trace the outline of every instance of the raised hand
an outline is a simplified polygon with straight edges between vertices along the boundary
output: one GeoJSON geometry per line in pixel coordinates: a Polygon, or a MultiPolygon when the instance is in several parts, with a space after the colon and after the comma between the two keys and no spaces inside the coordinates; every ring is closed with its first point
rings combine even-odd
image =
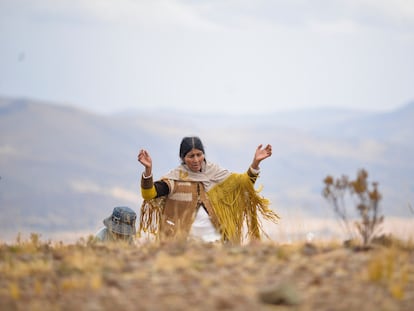
{"type": "Polygon", "coordinates": [[[150,176],[152,172],[152,160],[149,154],[145,149],[141,149],[137,157],[138,161],[145,167],[145,176],[150,176]]]}
{"type": "Polygon", "coordinates": [[[251,166],[255,169],[258,169],[261,161],[271,156],[272,154],[272,147],[269,143],[265,148],[262,148],[263,146],[261,143],[257,148],[255,152],[254,158],[251,166]]]}

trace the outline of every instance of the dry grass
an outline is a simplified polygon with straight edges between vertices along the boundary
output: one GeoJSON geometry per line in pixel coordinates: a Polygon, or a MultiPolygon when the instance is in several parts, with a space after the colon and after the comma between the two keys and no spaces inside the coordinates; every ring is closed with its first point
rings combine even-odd
{"type": "Polygon", "coordinates": [[[204,310],[405,310],[411,310],[414,299],[414,246],[412,242],[393,239],[382,240],[369,249],[362,249],[358,246],[346,247],[336,241],[311,243],[298,242],[284,245],[271,242],[264,242],[240,246],[194,243],[181,244],[171,243],[161,245],[153,242],[134,245],[116,244],[97,244],[88,238],[72,244],[41,242],[36,234],[26,241],[19,239],[15,243],[0,244],[0,298],[3,310],[204,310]]]}

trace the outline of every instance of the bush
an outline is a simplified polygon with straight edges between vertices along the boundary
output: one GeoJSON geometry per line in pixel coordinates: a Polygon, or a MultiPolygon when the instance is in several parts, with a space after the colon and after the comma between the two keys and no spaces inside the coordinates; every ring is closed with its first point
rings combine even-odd
{"type": "Polygon", "coordinates": [[[346,175],[336,179],[328,175],[324,180],[325,187],[323,190],[323,196],[329,201],[333,208],[335,213],[340,219],[344,225],[348,235],[352,239],[353,235],[350,227],[346,201],[347,195],[351,197],[355,203],[355,206],[361,218],[361,220],[354,222],[358,232],[362,238],[363,245],[367,246],[375,235],[383,223],[384,217],[379,215],[379,203],[382,197],[378,189],[378,183],[373,181],[371,189],[369,189],[368,174],[366,170],[362,169],[358,171],[355,181],[349,180],[346,175]]]}

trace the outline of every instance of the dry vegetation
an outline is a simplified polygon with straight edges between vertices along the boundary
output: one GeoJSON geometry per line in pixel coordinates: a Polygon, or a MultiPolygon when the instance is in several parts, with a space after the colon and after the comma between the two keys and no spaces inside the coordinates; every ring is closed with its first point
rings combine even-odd
{"type": "Polygon", "coordinates": [[[271,242],[264,242],[240,246],[195,243],[159,245],[153,242],[138,245],[110,244],[97,244],[90,238],[80,240],[74,244],[42,242],[36,234],[32,234],[30,240],[0,244],[0,298],[2,310],[407,310],[411,310],[414,302],[414,243],[387,238],[379,239],[369,248],[362,248],[351,244],[346,246],[339,243],[299,243],[284,245],[271,242]]]}
{"type": "Polygon", "coordinates": [[[363,169],[358,171],[356,179],[352,181],[347,176],[343,175],[339,178],[335,179],[329,175],[324,179],[325,186],[323,190],[323,195],[331,204],[335,213],[342,222],[350,238],[353,239],[352,231],[350,227],[350,223],[348,207],[346,203],[346,194],[354,198],[355,207],[359,214],[360,220],[355,222],[354,224],[366,247],[379,231],[384,221],[384,216],[379,214],[379,204],[382,198],[381,194],[378,190],[378,182],[372,182],[372,190],[370,189],[368,179],[368,172],[363,169]]]}

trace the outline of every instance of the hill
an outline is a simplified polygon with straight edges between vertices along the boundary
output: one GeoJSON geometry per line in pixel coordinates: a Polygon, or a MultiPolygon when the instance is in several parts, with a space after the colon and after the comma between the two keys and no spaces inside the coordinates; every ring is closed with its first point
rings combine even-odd
{"type": "Polygon", "coordinates": [[[246,116],[216,115],[196,115],[173,111],[136,111],[111,116],[99,115],[73,107],[24,99],[2,98],[0,102],[0,214],[1,238],[5,239],[16,236],[17,232],[39,232],[46,236],[67,232],[95,232],[115,205],[127,205],[139,212],[141,201],[138,185],[142,168],[136,158],[138,150],[144,147],[150,151],[154,162],[154,174],[156,178],[178,164],[178,145],[184,135],[199,135],[206,146],[206,158],[234,171],[240,172],[247,169],[257,144],[272,143],[274,155],[262,164],[262,173],[257,185],[264,185],[262,193],[271,199],[273,208],[284,218],[295,218],[302,222],[308,217],[328,218],[333,215],[321,195],[324,177],[329,174],[339,177],[342,173],[354,178],[358,169],[365,168],[369,173],[369,180],[378,181],[383,195],[382,210],[386,216],[411,217],[409,204],[413,204],[414,148],[412,144],[414,132],[414,102],[397,110],[385,113],[325,110],[283,112],[276,114],[246,116]]]}

